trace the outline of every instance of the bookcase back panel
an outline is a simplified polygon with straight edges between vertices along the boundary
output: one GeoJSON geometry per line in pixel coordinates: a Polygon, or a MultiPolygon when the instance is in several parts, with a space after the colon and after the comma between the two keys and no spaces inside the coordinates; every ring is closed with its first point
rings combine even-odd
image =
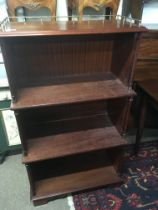
{"type": "Polygon", "coordinates": [[[97,168],[102,167],[106,165],[111,165],[111,161],[107,158],[108,155],[106,151],[104,150],[102,151],[100,151],[90,152],[86,154],[82,154],[74,155],[69,157],[60,158],[52,160],[48,160],[40,162],[33,163],[29,165],[30,167],[29,169],[31,170],[34,180],[38,181],[46,178],[55,177],[59,175],[63,172],[63,168],[64,170],[64,174],[74,173],[77,172],[85,170],[97,168]],[[55,168],[56,170],[53,169],[55,168]],[[83,163],[84,161],[84,165],[83,163]]]}
{"type": "Polygon", "coordinates": [[[60,133],[64,133],[83,130],[97,128],[101,128],[111,126],[113,122],[120,134],[124,132],[126,124],[126,119],[128,115],[127,113],[130,107],[130,98],[126,97],[125,98],[113,99],[109,100],[105,100],[94,102],[83,103],[73,104],[68,105],[44,107],[33,109],[29,109],[16,111],[17,120],[18,124],[23,132],[23,136],[20,137],[25,141],[28,139],[52,135],[60,133]]]}
{"type": "Polygon", "coordinates": [[[55,121],[65,119],[82,117],[83,116],[101,114],[105,113],[107,105],[106,101],[96,101],[94,102],[87,102],[74,104],[70,104],[54,106],[50,106],[41,108],[39,107],[31,109],[24,109],[20,111],[15,111],[21,116],[21,120],[27,123],[39,123],[45,121],[55,121]]]}
{"type": "Polygon", "coordinates": [[[97,77],[97,75],[101,75],[100,78],[102,78],[102,74],[109,72],[111,63],[112,54],[113,38],[106,36],[101,35],[99,36],[80,36],[56,37],[34,37],[16,38],[5,40],[5,50],[7,54],[7,60],[12,64],[10,69],[11,73],[11,79],[16,80],[16,84],[19,88],[23,87],[34,86],[49,84],[66,82],[67,81],[72,82],[73,77],[81,77],[81,82],[85,79],[82,77],[97,77]]]}
{"type": "Polygon", "coordinates": [[[106,119],[106,114],[107,116],[106,109],[107,105],[106,101],[102,101],[98,102],[80,103],[78,104],[61,106],[32,109],[18,111],[16,115],[18,124],[21,125],[23,132],[24,136],[22,138],[26,139],[31,138],[43,136],[53,135],[54,134],[68,132],[94,128],[101,127],[105,127],[108,123],[106,119]]]}
{"type": "Polygon", "coordinates": [[[126,130],[128,122],[128,120],[130,112],[131,105],[133,96],[132,97],[128,97],[120,98],[112,100],[109,100],[107,107],[107,108],[109,115],[110,118],[112,122],[115,126],[119,132],[120,134],[124,134],[126,130]]]}
{"type": "Polygon", "coordinates": [[[108,126],[109,121],[106,120],[107,115],[102,115],[97,115],[87,116],[78,118],[66,119],[68,120],[53,121],[34,124],[24,124],[25,130],[26,130],[25,135],[26,133],[25,137],[26,139],[42,137],[47,136],[51,136],[57,134],[72,132],[85,130],[98,128],[102,128],[108,126]]]}

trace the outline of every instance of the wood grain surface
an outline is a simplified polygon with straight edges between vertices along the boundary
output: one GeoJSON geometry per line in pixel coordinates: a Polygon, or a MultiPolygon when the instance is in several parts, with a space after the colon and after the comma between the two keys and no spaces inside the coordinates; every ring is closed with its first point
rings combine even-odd
{"type": "Polygon", "coordinates": [[[65,175],[48,179],[42,180],[35,183],[35,195],[32,200],[41,199],[47,197],[47,199],[56,196],[63,195],[74,192],[83,190],[88,189],[93,187],[94,188],[99,186],[103,186],[108,184],[112,184],[120,182],[121,180],[117,175],[115,169],[111,166],[106,166],[108,167],[104,167],[76,173],[72,174],[65,175]],[[97,178],[98,176],[99,174],[99,178],[97,178]]]}
{"type": "Polygon", "coordinates": [[[10,25],[10,29],[5,31],[0,31],[0,37],[12,37],[41,36],[57,36],[74,35],[93,34],[101,34],[110,33],[108,34],[117,33],[127,33],[142,32],[146,32],[147,30],[143,27],[138,27],[127,22],[128,23],[123,23],[123,21],[119,20],[110,20],[112,21],[106,20],[92,20],[88,21],[57,21],[45,22],[41,24],[41,21],[32,23],[23,23],[11,22],[10,25]]]}
{"type": "Polygon", "coordinates": [[[46,86],[36,87],[21,89],[18,94],[18,100],[17,102],[12,104],[12,108],[13,110],[18,109],[28,108],[41,106],[60,105],[62,104],[82,102],[99,100],[116,98],[117,97],[121,97],[128,96],[133,94],[133,92],[128,90],[128,88],[121,83],[122,82],[117,79],[113,79],[113,80],[102,81],[92,82],[88,82],[69,84],[46,86]]]}
{"type": "Polygon", "coordinates": [[[31,139],[27,141],[27,151],[28,151],[27,155],[23,157],[23,162],[26,163],[52,158],[55,158],[63,156],[81,153],[85,152],[90,151],[114,147],[127,144],[126,143],[126,141],[120,136],[118,132],[114,126],[109,126],[109,127],[94,129],[76,132],[69,133],[43,137],[41,138],[31,139]]]}

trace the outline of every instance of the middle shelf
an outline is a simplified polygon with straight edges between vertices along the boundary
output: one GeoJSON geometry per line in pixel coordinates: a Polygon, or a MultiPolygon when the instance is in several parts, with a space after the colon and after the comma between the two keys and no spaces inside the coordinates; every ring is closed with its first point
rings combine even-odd
{"type": "Polygon", "coordinates": [[[27,153],[23,158],[23,162],[25,163],[29,163],[43,160],[52,158],[56,158],[70,155],[82,153],[92,151],[109,148],[115,147],[127,144],[127,143],[121,136],[118,132],[116,128],[111,123],[111,126],[100,128],[85,130],[54,135],[41,137],[36,138],[27,140],[27,153]]]}
{"type": "Polygon", "coordinates": [[[39,107],[36,109],[32,109],[18,110],[16,113],[16,118],[23,132],[22,138],[24,150],[23,162],[26,163],[36,162],[48,159],[63,157],[68,156],[75,154],[79,154],[97,150],[106,149],[120,146],[126,144],[126,142],[122,137],[123,132],[124,134],[125,128],[126,114],[130,105],[130,97],[123,97],[125,98],[120,98],[101,101],[98,101],[75,104],[70,104],[59,106],[39,107]],[[125,103],[127,105],[127,109],[123,109],[125,103]],[[112,112],[113,108],[116,111],[112,112]]]}

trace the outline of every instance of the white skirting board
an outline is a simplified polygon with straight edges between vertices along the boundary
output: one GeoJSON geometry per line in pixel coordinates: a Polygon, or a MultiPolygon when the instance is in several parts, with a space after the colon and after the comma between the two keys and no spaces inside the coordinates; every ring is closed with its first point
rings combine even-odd
{"type": "Polygon", "coordinates": [[[69,196],[67,197],[68,205],[70,208],[70,210],[75,210],[75,206],[74,205],[72,196],[69,196]]]}
{"type": "Polygon", "coordinates": [[[17,123],[15,117],[14,112],[10,110],[5,110],[1,112],[3,113],[2,114],[4,123],[4,127],[6,131],[6,135],[8,139],[9,146],[11,146],[21,144],[21,140],[20,139],[18,130],[17,125],[17,123]]]}

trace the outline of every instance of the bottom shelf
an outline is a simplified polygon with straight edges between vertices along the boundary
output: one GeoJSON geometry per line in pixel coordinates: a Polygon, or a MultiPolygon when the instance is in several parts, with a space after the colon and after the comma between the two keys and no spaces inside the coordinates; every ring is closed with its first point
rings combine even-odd
{"type": "Polygon", "coordinates": [[[116,175],[116,171],[113,166],[109,166],[105,167],[94,169],[89,170],[61,176],[59,177],[55,177],[39,181],[36,184],[36,194],[33,200],[39,199],[47,197],[47,198],[57,196],[74,192],[96,187],[103,186],[108,184],[112,184],[117,183],[121,181],[117,174],[116,175]]]}
{"type": "MultiPolygon", "coordinates": [[[[32,191],[33,196],[32,198],[35,205],[39,205],[44,202],[47,202],[52,199],[60,196],[64,196],[71,193],[78,192],[94,188],[101,187],[108,185],[117,183],[122,181],[117,174],[117,167],[115,163],[117,158],[119,157],[115,157],[112,162],[109,156],[116,156],[116,148],[115,149],[105,150],[83,154],[49,160],[34,163],[27,165],[28,171],[31,176],[32,180],[32,191]]],[[[121,151],[118,147],[117,150],[121,151]]]]}

